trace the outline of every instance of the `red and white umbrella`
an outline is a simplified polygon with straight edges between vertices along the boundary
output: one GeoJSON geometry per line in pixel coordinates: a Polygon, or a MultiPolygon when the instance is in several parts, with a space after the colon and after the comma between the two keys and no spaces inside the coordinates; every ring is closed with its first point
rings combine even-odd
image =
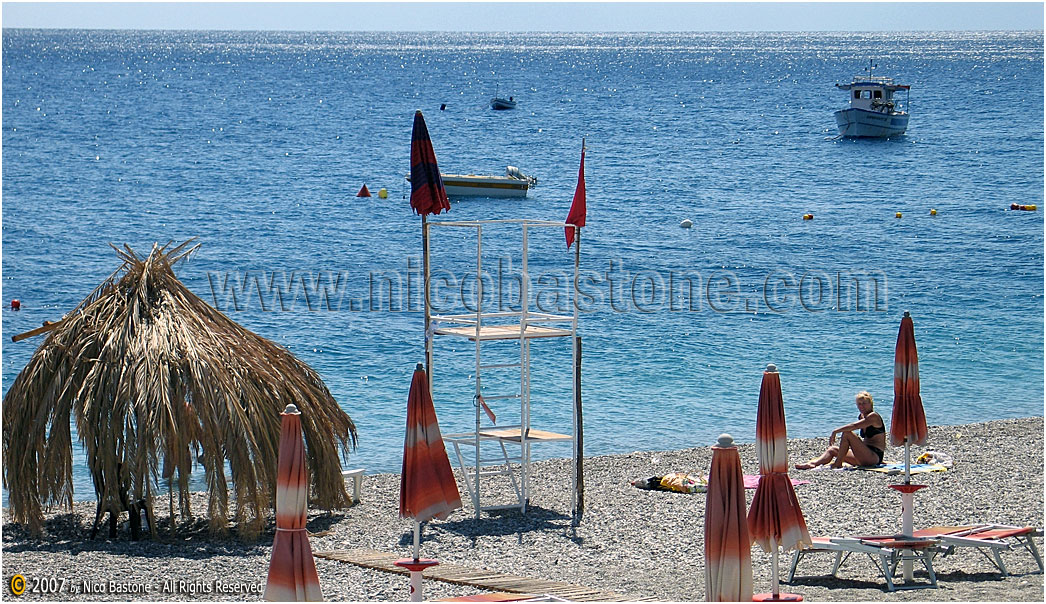
{"type": "Polygon", "coordinates": [[[894,391],[895,395],[890,428],[891,441],[894,446],[905,445],[905,483],[910,483],[910,444],[925,444],[928,433],[927,423],[920,393],[918,358],[913,322],[910,313],[906,311],[900,325],[895,351],[894,376],[894,391]]]}
{"type": "Polygon", "coordinates": [[[793,594],[781,594],[779,583],[779,547],[784,550],[795,549],[803,544],[810,545],[811,541],[804,518],[788,474],[787,436],[780,376],[775,366],[771,364],[764,371],[758,405],[756,428],[756,443],[761,477],[748,516],[748,526],[751,539],[772,555],[772,594],[757,594],[756,601],[801,601],[803,597],[793,594]]]}
{"type": "Polygon", "coordinates": [[[411,577],[410,593],[411,601],[422,601],[421,585],[422,572],[425,568],[439,564],[436,560],[420,558],[420,524],[433,518],[445,519],[455,510],[462,507],[459,490],[447,456],[423,366],[419,363],[414,372],[408,398],[407,421],[401,477],[400,500],[400,518],[414,518],[414,546],[412,559],[399,560],[394,564],[409,569],[411,577]]]}
{"type": "MultiPolygon", "coordinates": [[[[890,438],[894,446],[905,445],[905,480],[903,484],[889,486],[902,494],[902,535],[912,537],[914,529],[914,493],[925,486],[910,483],[911,444],[925,444],[928,432],[924,409],[921,401],[917,350],[914,333],[914,324],[909,312],[905,311],[900,326],[895,349],[894,382],[895,399],[891,417],[890,438]]],[[[905,560],[903,566],[903,575],[906,582],[912,580],[913,565],[911,560],[905,560]]]]}
{"type": "MultiPolygon", "coordinates": [[[[415,114],[412,129],[410,161],[411,187],[410,205],[413,211],[422,216],[422,235],[424,291],[429,292],[429,256],[428,215],[449,211],[451,206],[442,179],[430,136],[422,113],[419,109],[415,114]]],[[[426,354],[426,369],[431,373],[432,357],[430,328],[432,324],[430,306],[427,293],[424,308],[424,326],[426,354]]]]}
{"type": "Polygon", "coordinates": [[[411,191],[410,204],[415,213],[425,216],[431,213],[437,214],[450,209],[450,203],[445,190],[428,130],[422,113],[419,109],[415,114],[412,131],[410,166],[411,174],[411,191]]]}
{"type": "Polygon", "coordinates": [[[753,593],[751,554],[751,541],[748,530],[743,477],[739,455],[730,435],[724,434],[719,437],[717,445],[712,447],[713,454],[708,479],[704,525],[706,601],[751,601],[753,593]]]}
{"type": "Polygon", "coordinates": [[[288,405],[281,415],[281,433],[278,457],[278,467],[276,491],[276,532],[264,596],[268,601],[323,601],[322,594],[306,529],[309,475],[306,462],[300,417],[300,413],[294,405],[288,405]]]}

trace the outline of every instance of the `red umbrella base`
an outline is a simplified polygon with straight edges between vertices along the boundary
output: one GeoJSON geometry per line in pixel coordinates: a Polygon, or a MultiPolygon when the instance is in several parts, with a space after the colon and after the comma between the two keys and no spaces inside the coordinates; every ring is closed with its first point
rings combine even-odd
{"type": "Polygon", "coordinates": [[[914,493],[923,488],[925,488],[929,485],[903,484],[893,484],[887,486],[902,493],[914,493]]]}
{"type": "Polygon", "coordinates": [[[790,602],[803,601],[803,596],[797,594],[783,593],[778,594],[776,598],[774,597],[772,593],[762,593],[754,595],[752,601],[755,602],[777,602],[786,601],[790,602]]]}
{"type": "Polygon", "coordinates": [[[438,565],[438,561],[434,559],[420,559],[416,560],[411,558],[412,559],[405,559],[397,560],[394,565],[407,569],[408,571],[417,572],[423,571],[427,568],[438,565]]]}

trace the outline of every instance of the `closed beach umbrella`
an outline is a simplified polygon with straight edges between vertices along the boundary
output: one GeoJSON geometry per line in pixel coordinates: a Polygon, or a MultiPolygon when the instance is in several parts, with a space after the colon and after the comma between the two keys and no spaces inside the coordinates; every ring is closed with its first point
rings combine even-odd
{"type": "Polygon", "coordinates": [[[925,414],[920,395],[918,359],[913,322],[910,313],[906,311],[902,319],[895,348],[894,381],[895,395],[890,428],[891,441],[894,446],[905,445],[905,482],[910,483],[910,447],[912,443],[921,445],[925,443],[928,432],[925,414]]]}
{"type": "Polygon", "coordinates": [[[306,529],[309,472],[306,465],[300,413],[294,405],[288,405],[282,414],[276,490],[276,531],[264,598],[270,601],[323,601],[322,594],[306,529]]]}
{"type": "Polygon", "coordinates": [[[442,438],[424,370],[419,363],[414,372],[408,398],[407,421],[401,477],[400,502],[400,518],[412,518],[420,524],[432,518],[445,519],[453,511],[462,507],[460,496],[442,438]]]}
{"type": "Polygon", "coordinates": [[[708,479],[704,525],[706,601],[751,601],[753,593],[751,557],[751,541],[747,524],[743,477],[739,455],[732,438],[728,433],[719,437],[717,445],[712,447],[713,454],[708,479]]]}
{"type": "Polygon", "coordinates": [[[803,597],[793,594],[780,594],[778,564],[779,547],[785,550],[798,548],[802,544],[810,545],[811,541],[803,515],[788,475],[787,436],[780,376],[775,366],[770,364],[763,375],[758,405],[756,428],[756,444],[761,477],[748,516],[748,526],[751,539],[772,555],[772,594],[757,594],[756,601],[800,601],[803,597]]]}
{"type": "MultiPolygon", "coordinates": [[[[896,446],[903,444],[905,449],[905,480],[903,484],[889,486],[902,494],[902,535],[912,536],[914,529],[914,493],[926,485],[912,485],[910,479],[910,447],[912,443],[921,445],[925,443],[928,433],[926,419],[920,395],[918,360],[913,321],[909,312],[905,311],[899,330],[895,351],[894,380],[895,399],[891,417],[890,435],[892,444],[896,446]]],[[[913,573],[913,564],[911,560],[905,560],[903,564],[903,575],[906,582],[911,581],[913,573]]]]}
{"type": "Polygon", "coordinates": [[[449,200],[446,194],[429,134],[422,112],[418,110],[415,114],[412,133],[410,170],[411,176],[411,192],[410,203],[413,210],[420,215],[437,214],[450,208],[449,200]]]}
{"type": "Polygon", "coordinates": [[[429,242],[427,218],[429,214],[438,214],[442,211],[449,211],[450,205],[444,186],[428,130],[422,113],[419,109],[415,114],[412,131],[410,167],[411,179],[411,191],[410,204],[413,211],[422,217],[423,268],[424,290],[425,294],[424,319],[425,348],[426,352],[425,365],[426,372],[431,373],[432,357],[430,335],[431,313],[428,299],[430,270],[429,265],[429,242]]]}
{"type": "Polygon", "coordinates": [[[425,372],[420,362],[414,372],[408,398],[407,420],[400,488],[400,518],[414,518],[414,546],[412,559],[399,560],[394,564],[409,569],[411,576],[410,594],[412,601],[422,601],[421,580],[423,569],[437,564],[436,560],[424,560],[420,558],[420,524],[433,518],[445,519],[455,510],[462,507],[460,496],[441,435],[425,372]]]}

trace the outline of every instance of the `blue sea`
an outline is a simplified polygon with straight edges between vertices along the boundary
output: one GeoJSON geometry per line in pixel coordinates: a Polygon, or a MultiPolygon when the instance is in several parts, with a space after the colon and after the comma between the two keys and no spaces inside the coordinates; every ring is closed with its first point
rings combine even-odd
{"type": "MultiPolygon", "coordinates": [[[[2,379],[5,393],[43,338],[13,343],[10,336],[62,317],[120,265],[109,243],[147,253],[153,244],[197,238],[202,247],[177,273],[195,293],[253,331],[280,344],[317,370],[359,430],[359,446],[345,465],[373,473],[399,471],[410,373],[423,356],[423,316],[417,292],[422,230],[406,199],[413,112],[423,110],[442,171],[499,175],[510,164],[540,180],[525,200],[457,199],[443,219],[565,219],[577,182],[582,138],[586,141],[587,224],[582,235],[581,264],[587,295],[578,323],[582,341],[585,455],[708,446],[723,432],[750,443],[763,368],[775,362],[781,373],[790,437],[820,437],[855,418],[854,393],[867,388],[888,421],[897,330],[904,310],[914,316],[925,415],[936,426],[1042,414],[1044,409],[1043,32],[576,34],[301,33],[3,30],[2,131],[2,379]],[[911,87],[909,132],[889,140],[839,140],[832,115],[848,98],[833,86],[870,67],[911,87]],[[492,111],[487,103],[496,90],[519,101],[515,111],[492,111]],[[1039,206],[1036,212],[1010,211],[1013,203],[1039,206]],[[364,183],[375,197],[356,198],[364,183]]],[[[437,338],[434,378],[437,411],[444,433],[468,430],[474,421],[472,344],[437,338]]],[[[563,340],[535,342],[532,425],[556,432],[570,429],[570,350],[563,340]]],[[[447,309],[469,304],[467,263],[476,253],[472,232],[442,232],[433,241],[447,309]]],[[[520,265],[518,234],[498,235],[492,227],[484,237],[484,265],[510,306],[520,265]]],[[[530,277],[553,277],[573,259],[556,227],[530,236],[530,277]]],[[[83,454],[73,459],[78,500],[94,496],[83,454]]],[[[535,458],[570,456],[567,445],[535,446],[535,458]]],[[[490,402],[499,420],[514,415],[508,400],[490,402]]],[[[551,286],[540,303],[560,304],[551,286]]]]}

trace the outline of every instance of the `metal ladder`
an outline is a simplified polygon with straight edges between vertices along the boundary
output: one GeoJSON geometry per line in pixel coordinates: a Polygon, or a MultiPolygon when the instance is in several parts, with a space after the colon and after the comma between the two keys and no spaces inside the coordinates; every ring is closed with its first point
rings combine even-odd
{"type": "MultiPolygon", "coordinates": [[[[467,437],[455,436],[448,439],[452,444],[477,516],[483,511],[518,508],[525,513],[528,498],[526,492],[529,446],[521,435],[519,452],[511,455],[504,439],[483,436],[483,403],[516,399],[520,405],[520,420],[518,424],[497,426],[499,430],[518,428],[524,436],[529,428],[528,402],[530,372],[529,367],[529,342],[521,333],[518,340],[500,340],[504,342],[515,341],[520,347],[519,362],[483,364],[482,348],[484,341],[480,338],[476,338],[475,393],[472,400],[476,411],[475,432],[467,437]],[[504,505],[483,505],[481,483],[483,478],[490,478],[501,476],[508,478],[516,497],[516,503],[504,505]],[[519,368],[519,391],[507,394],[483,394],[484,387],[483,378],[485,372],[519,368]],[[483,457],[483,444],[491,440],[496,441],[499,451],[492,456],[483,457]],[[463,445],[475,447],[473,459],[469,461],[462,449],[463,445]]],[[[482,318],[476,317],[481,328],[482,318]]]]}

